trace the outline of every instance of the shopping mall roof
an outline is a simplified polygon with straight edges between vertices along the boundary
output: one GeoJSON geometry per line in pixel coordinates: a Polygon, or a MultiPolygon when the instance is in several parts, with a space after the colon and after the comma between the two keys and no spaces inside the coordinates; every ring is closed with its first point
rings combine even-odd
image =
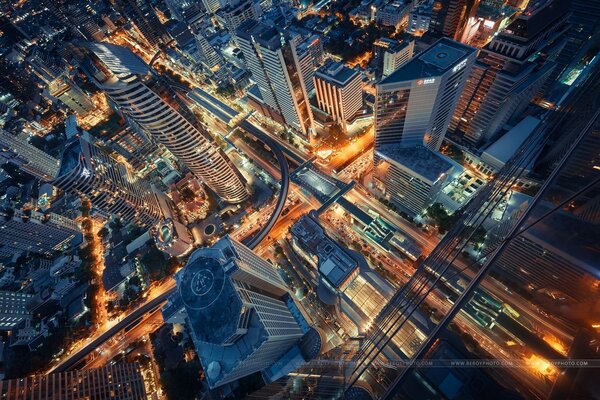
{"type": "Polygon", "coordinates": [[[527,116],[505,134],[492,144],[483,152],[481,157],[483,161],[490,164],[494,167],[499,169],[506,164],[524,142],[529,138],[541,121],[538,119],[531,116],[527,116]]]}
{"type": "Polygon", "coordinates": [[[305,215],[297,222],[292,226],[291,231],[295,238],[310,252],[318,257],[320,274],[330,283],[338,289],[346,280],[351,275],[359,268],[359,262],[353,257],[351,253],[339,245],[338,243],[327,236],[324,230],[315,219],[308,215],[305,215]]]}

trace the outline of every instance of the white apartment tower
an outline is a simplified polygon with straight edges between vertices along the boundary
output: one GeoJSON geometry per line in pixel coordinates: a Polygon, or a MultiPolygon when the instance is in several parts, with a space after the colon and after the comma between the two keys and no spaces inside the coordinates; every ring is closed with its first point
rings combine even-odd
{"type": "Polygon", "coordinates": [[[333,119],[344,127],[361,108],[363,104],[362,83],[362,78],[361,73],[356,70],[350,68],[341,63],[330,60],[322,67],[315,72],[315,85],[318,105],[320,109],[329,114],[333,119]]]}
{"type": "Polygon", "coordinates": [[[105,91],[112,101],[117,105],[121,112],[137,123],[141,128],[160,142],[223,200],[232,203],[239,203],[247,199],[249,195],[244,178],[214,141],[208,132],[203,129],[195,117],[177,98],[170,87],[153,74],[149,66],[130,50],[123,47],[105,43],[96,43],[88,45],[96,56],[88,65],[89,71],[96,81],[98,86],[105,91]]]}

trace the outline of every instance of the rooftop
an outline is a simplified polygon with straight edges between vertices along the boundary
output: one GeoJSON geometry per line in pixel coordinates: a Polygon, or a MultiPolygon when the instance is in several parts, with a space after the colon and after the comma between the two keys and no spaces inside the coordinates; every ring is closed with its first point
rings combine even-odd
{"type": "Polygon", "coordinates": [[[319,265],[319,270],[322,276],[336,288],[340,287],[347,279],[359,266],[359,262],[352,257],[351,253],[339,245],[338,243],[327,236],[324,230],[317,221],[310,216],[305,215],[291,227],[292,235],[310,252],[318,257],[319,265]]]}
{"type": "Polygon", "coordinates": [[[389,76],[381,81],[380,85],[409,81],[420,78],[433,77],[442,75],[459,64],[467,56],[475,52],[475,48],[463,44],[446,38],[441,38],[430,47],[418,56],[413,58],[398,69],[389,76]]]}
{"type": "Polygon", "coordinates": [[[412,171],[434,183],[442,174],[447,173],[453,168],[453,164],[442,155],[432,151],[422,146],[403,148],[405,147],[387,146],[378,151],[379,155],[387,161],[396,165],[412,171]]]}
{"type": "Polygon", "coordinates": [[[236,36],[240,37],[249,41],[252,41],[252,39],[262,46],[272,50],[276,50],[282,46],[280,38],[281,36],[279,32],[275,27],[253,20],[248,20],[241,24],[236,31],[236,36]]]}
{"type": "Polygon", "coordinates": [[[346,66],[343,63],[330,60],[315,72],[315,76],[321,78],[325,80],[334,82],[343,87],[358,76],[360,76],[359,72],[353,69],[346,66]]]}
{"type": "Polygon", "coordinates": [[[540,120],[531,116],[527,116],[515,126],[486,149],[483,153],[483,157],[490,157],[499,162],[505,164],[532,133],[539,124],[540,120]]]}
{"type": "Polygon", "coordinates": [[[125,47],[108,43],[102,42],[100,43],[88,43],[87,46],[102,62],[112,73],[118,76],[136,75],[138,74],[143,75],[150,71],[149,66],[138,56],[129,49],[125,47]]]}
{"type": "Polygon", "coordinates": [[[178,284],[179,293],[187,311],[190,322],[198,339],[210,343],[220,344],[236,333],[239,318],[235,318],[241,314],[243,304],[222,265],[224,259],[220,252],[215,250],[207,250],[200,255],[194,258],[186,265],[178,284]]]}

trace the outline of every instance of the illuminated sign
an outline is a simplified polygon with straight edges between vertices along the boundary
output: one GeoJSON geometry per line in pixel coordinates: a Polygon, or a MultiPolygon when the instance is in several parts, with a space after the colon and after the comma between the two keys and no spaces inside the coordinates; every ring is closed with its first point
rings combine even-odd
{"type": "Polygon", "coordinates": [[[453,73],[455,73],[464,68],[467,64],[467,60],[468,61],[466,58],[463,60],[455,66],[453,67],[452,72],[453,73]]]}
{"type": "Polygon", "coordinates": [[[435,83],[435,78],[424,78],[426,79],[421,79],[416,82],[418,86],[431,84],[434,83],[435,83]]]}

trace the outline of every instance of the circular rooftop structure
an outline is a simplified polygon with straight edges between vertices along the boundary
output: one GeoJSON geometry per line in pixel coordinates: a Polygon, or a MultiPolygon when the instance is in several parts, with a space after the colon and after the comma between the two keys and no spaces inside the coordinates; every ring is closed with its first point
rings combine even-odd
{"type": "Polygon", "coordinates": [[[344,400],[371,400],[374,398],[373,397],[368,390],[362,387],[360,387],[354,386],[347,390],[344,396],[344,400]]]}
{"type": "Polygon", "coordinates": [[[321,352],[324,341],[324,339],[319,331],[312,326],[309,331],[303,336],[300,342],[300,349],[305,360],[311,360],[316,358],[321,352]]]}
{"type": "Polygon", "coordinates": [[[238,322],[242,313],[242,302],[217,257],[211,257],[209,253],[207,257],[202,255],[191,260],[184,268],[182,277],[178,285],[180,295],[186,309],[189,320],[199,340],[216,344],[222,344],[238,332],[238,322]]]}
{"type": "Polygon", "coordinates": [[[220,296],[223,291],[226,277],[223,269],[217,259],[201,257],[195,260],[190,264],[186,265],[179,289],[182,299],[188,309],[199,311],[211,307],[220,296]]]}

